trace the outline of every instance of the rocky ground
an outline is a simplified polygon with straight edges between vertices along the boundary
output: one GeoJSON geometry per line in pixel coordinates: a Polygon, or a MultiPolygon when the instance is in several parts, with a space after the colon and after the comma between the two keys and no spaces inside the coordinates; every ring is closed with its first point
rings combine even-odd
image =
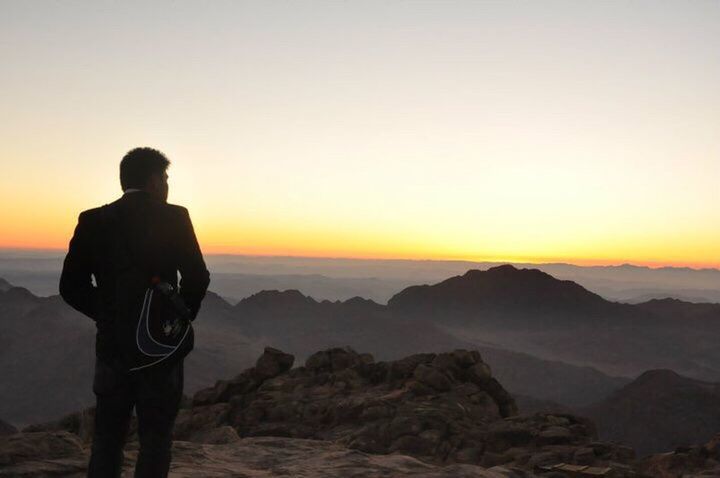
{"type": "MultiPolygon", "coordinates": [[[[488,470],[478,466],[457,464],[443,467],[425,463],[415,458],[402,455],[374,455],[352,450],[329,441],[275,437],[251,437],[236,440],[223,444],[205,444],[182,441],[174,441],[170,476],[174,478],[249,477],[316,477],[320,478],[409,476],[414,477],[459,478],[482,478],[523,477],[531,475],[498,467],[488,470]]],[[[84,477],[88,451],[78,437],[69,431],[24,433],[0,439],[0,477],[84,477]]],[[[131,476],[137,454],[137,441],[127,445],[124,475],[131,476]]]]}
{"type": "MultiPolygon", "coordinates": [[[[477,351],[457,350],[447,353],[417,354],[391,362],[375,362],[371,356],[345,348],[327,349],[311,355],[303,366],[292,368],[295,357],[268,347],[254,366],[234,378],[198,392],[181,408],[176,425],[172,476],[289,476],[336,477],[411,476],[446,477],[605,476],[609,477],[674,476],[671,466],[681,470],[680,457],[637,462],[632,448],[598,441],[591,421],[567,413],[518,415],[516,403],[495,378],[477,351]]],[[[0,437],[0,476],[82,476],[91,439],[92,409],[86,409],[55,422],[29,427],[21,432],[0,437]]],[[[697,473],[708,472],[717,464],[718,446],[686,451],[697,473]]],[[[135,433],[132,429],[126,454],[128,470],[132,465],[137,446],[135,433]]]]}

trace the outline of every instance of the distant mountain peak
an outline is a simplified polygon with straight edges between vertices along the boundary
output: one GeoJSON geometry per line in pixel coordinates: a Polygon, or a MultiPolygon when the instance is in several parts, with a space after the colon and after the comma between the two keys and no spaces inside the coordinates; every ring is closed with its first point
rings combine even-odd
{"type": "Polygon", "coordinates": [[[604,299],[572,281],[558,279],[538,269],[519,269],[512,265],[507,264],[484,270],[472,269],[460,276],[455,276],[434,285],[414,286],[409,287],[392,297],[388,303],[390,307],[401,309],[424,309],[448,306],[455,308],[462,307],[483,308],[487,307],[520,308],[530,307],[536,310],[556,310],[586,308],[610,305],[604,299]]]}
{"type": "Polygon", "coordinates": [[[656,298],[648,300],[645,304],[663,305],[667,305],[671,304],[675,305],[680,304],[692,304],[692,303],[681,299],[670,297],[666,297],[664,298],[656,298]]]}
{"type": "Polygon", "coordinates": [[[662,381],[664,382],[668,380],[676,381],[685,378],[680,375],[674,371],[669,369],[654,369],[643,372],[636,380],[635,383],[639,383],[643,382],[646,383],[656,381],[662,381]]]}
{"type": "Polygon", "coordinates": [[[261,307],[296,306],[314,305],[318,303],[312,297],[306,296],[296,289],[289,289],[284,291],[274,290],[264,290],[250,296],[241,300],[237,305],[245,307],[250,306],[261,307]]]}
{"type": "Polygon", "coordinates": [[[609,401],[622,399],[626,400],[630,399],[645,400],[649,397],[674,396],[680,392],[687,393],[700,390],[710,390],[714,393],[720,392],[717,384],[688,377],[681,375],[674,371],[669,369],[652,369],[644,372],[633,381],[629,383],[614,393],[608,400],[609,401]]]}
{"type": "Polygon", "coordinates": [[[341,303],[348,305],[382,307],[374,301],[370,299],[366,299],[362,297],[358,296],[353,297],[348,299],[341,303]]]}
{"type": "Polygon", "coordinates": [[[511,264],[505,264],[493,267],[487,269],[487,272],[496,273],[510,273],[516,271],[522,270],[520,269],[511,264]]]}

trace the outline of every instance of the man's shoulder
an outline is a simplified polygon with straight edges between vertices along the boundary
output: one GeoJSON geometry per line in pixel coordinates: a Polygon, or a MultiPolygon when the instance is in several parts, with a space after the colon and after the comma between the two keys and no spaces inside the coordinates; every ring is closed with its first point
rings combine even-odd
{"type": "MultiPolygon", "coordinates": [[[[182,222],[186,221],[189,216],[188,208],[182,206],[157,201],[145,204],[143,208],[144,214],[148,214],[155,217],[159,220],[164,221],[168,220],[182,222]]],[[[119,200],[108,204],[84,210],[79,215],[78,222],[86,224],[97,224],[101,222],[105,213],[111,216],[116,213],[123,214],[120,210],[124,208],[119,200]]],[[[137,214],[138,210],[134,209],[131,215],[137,214]]]]}
{"type": "Polygon", "coordinates": [[[79,222],[91,223],[98,221],[103,213],[103,208],[107,206],[107,205],[96,207],[88,209],[81,211],[78,218],[79,222]]]}
{"type": "Polygon", "coordinates": [[[136,214],[141,210],[142,214],[150,216],[155,220],[167,225],[171,224],[181,226],[185,224],[188,221],[189,213],[187,208],[179,205],[158,201],[150,201],[145,203],[140,210],[134,208],[134,213],[136,214]]]}
{"type": "Polygon", "coordinates": [[[80,212],[79,217],[79,221],[92,222],[99,221],[105,212],[112,209],[116,209],[120,204],[120,200],[119,199],[112,202],[99,206],[87,209],[80,212]]]}
{"type": "Polygon", "coordinates": [[[185,207],[178,205],[167,203],[163,206],[165,206],[175,214],[182,216],[183,215],[189,215],[188,209],[185,207]]]}
{"type": "Polygon", "coordinates": [[[172,222],[176,224],[181,227],[186,223],[189,216],[188,209],[182,206],[168,203],[163,203],[164,215],[172,222]]]}

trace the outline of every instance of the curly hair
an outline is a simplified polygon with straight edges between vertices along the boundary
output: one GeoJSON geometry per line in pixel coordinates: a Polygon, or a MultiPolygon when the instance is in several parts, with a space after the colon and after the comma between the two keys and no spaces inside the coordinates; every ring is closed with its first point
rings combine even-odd
{"type": "Polygon", "coordinates": [[[139,147],[131,150],[123,157],[120,163],[120,180],[122,189],[136,188],[140,189],[146,186],[151,176],[155,174],[165,172],[170,164],[169,159],[161,152],[155,149],[148,147],[139,147]]]}

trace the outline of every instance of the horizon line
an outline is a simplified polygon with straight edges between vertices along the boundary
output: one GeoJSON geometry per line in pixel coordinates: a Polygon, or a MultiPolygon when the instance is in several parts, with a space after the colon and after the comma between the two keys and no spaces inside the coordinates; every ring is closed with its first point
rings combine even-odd
{"type": "MultiPolygon", "coordinates": [[[[580,267],[616,267],[629,266],[654,270],[663,269],[690,269],[696,271],[720,271],[720,265],[707,264],[653,261],[636,261],[624,259],[608,260],[581,259],[559,260],[524,260],[488,258],[416,258],[364,256],[366,257],[301,255],[277,254],[249,254],[225,252],[202,253],[205,257],[214,256],[227,256],[261,258],[292,259],[314,259],[337,260],[366,261],[392,261],[415,262],[460,262],[501,264],[556,265],[566,265],[580,267]]],[[[38,247],[16,247],[0,246],[0,252],[6,251],[11,252],[42,252],[65,253],[68,248],[38,247]]]]}

